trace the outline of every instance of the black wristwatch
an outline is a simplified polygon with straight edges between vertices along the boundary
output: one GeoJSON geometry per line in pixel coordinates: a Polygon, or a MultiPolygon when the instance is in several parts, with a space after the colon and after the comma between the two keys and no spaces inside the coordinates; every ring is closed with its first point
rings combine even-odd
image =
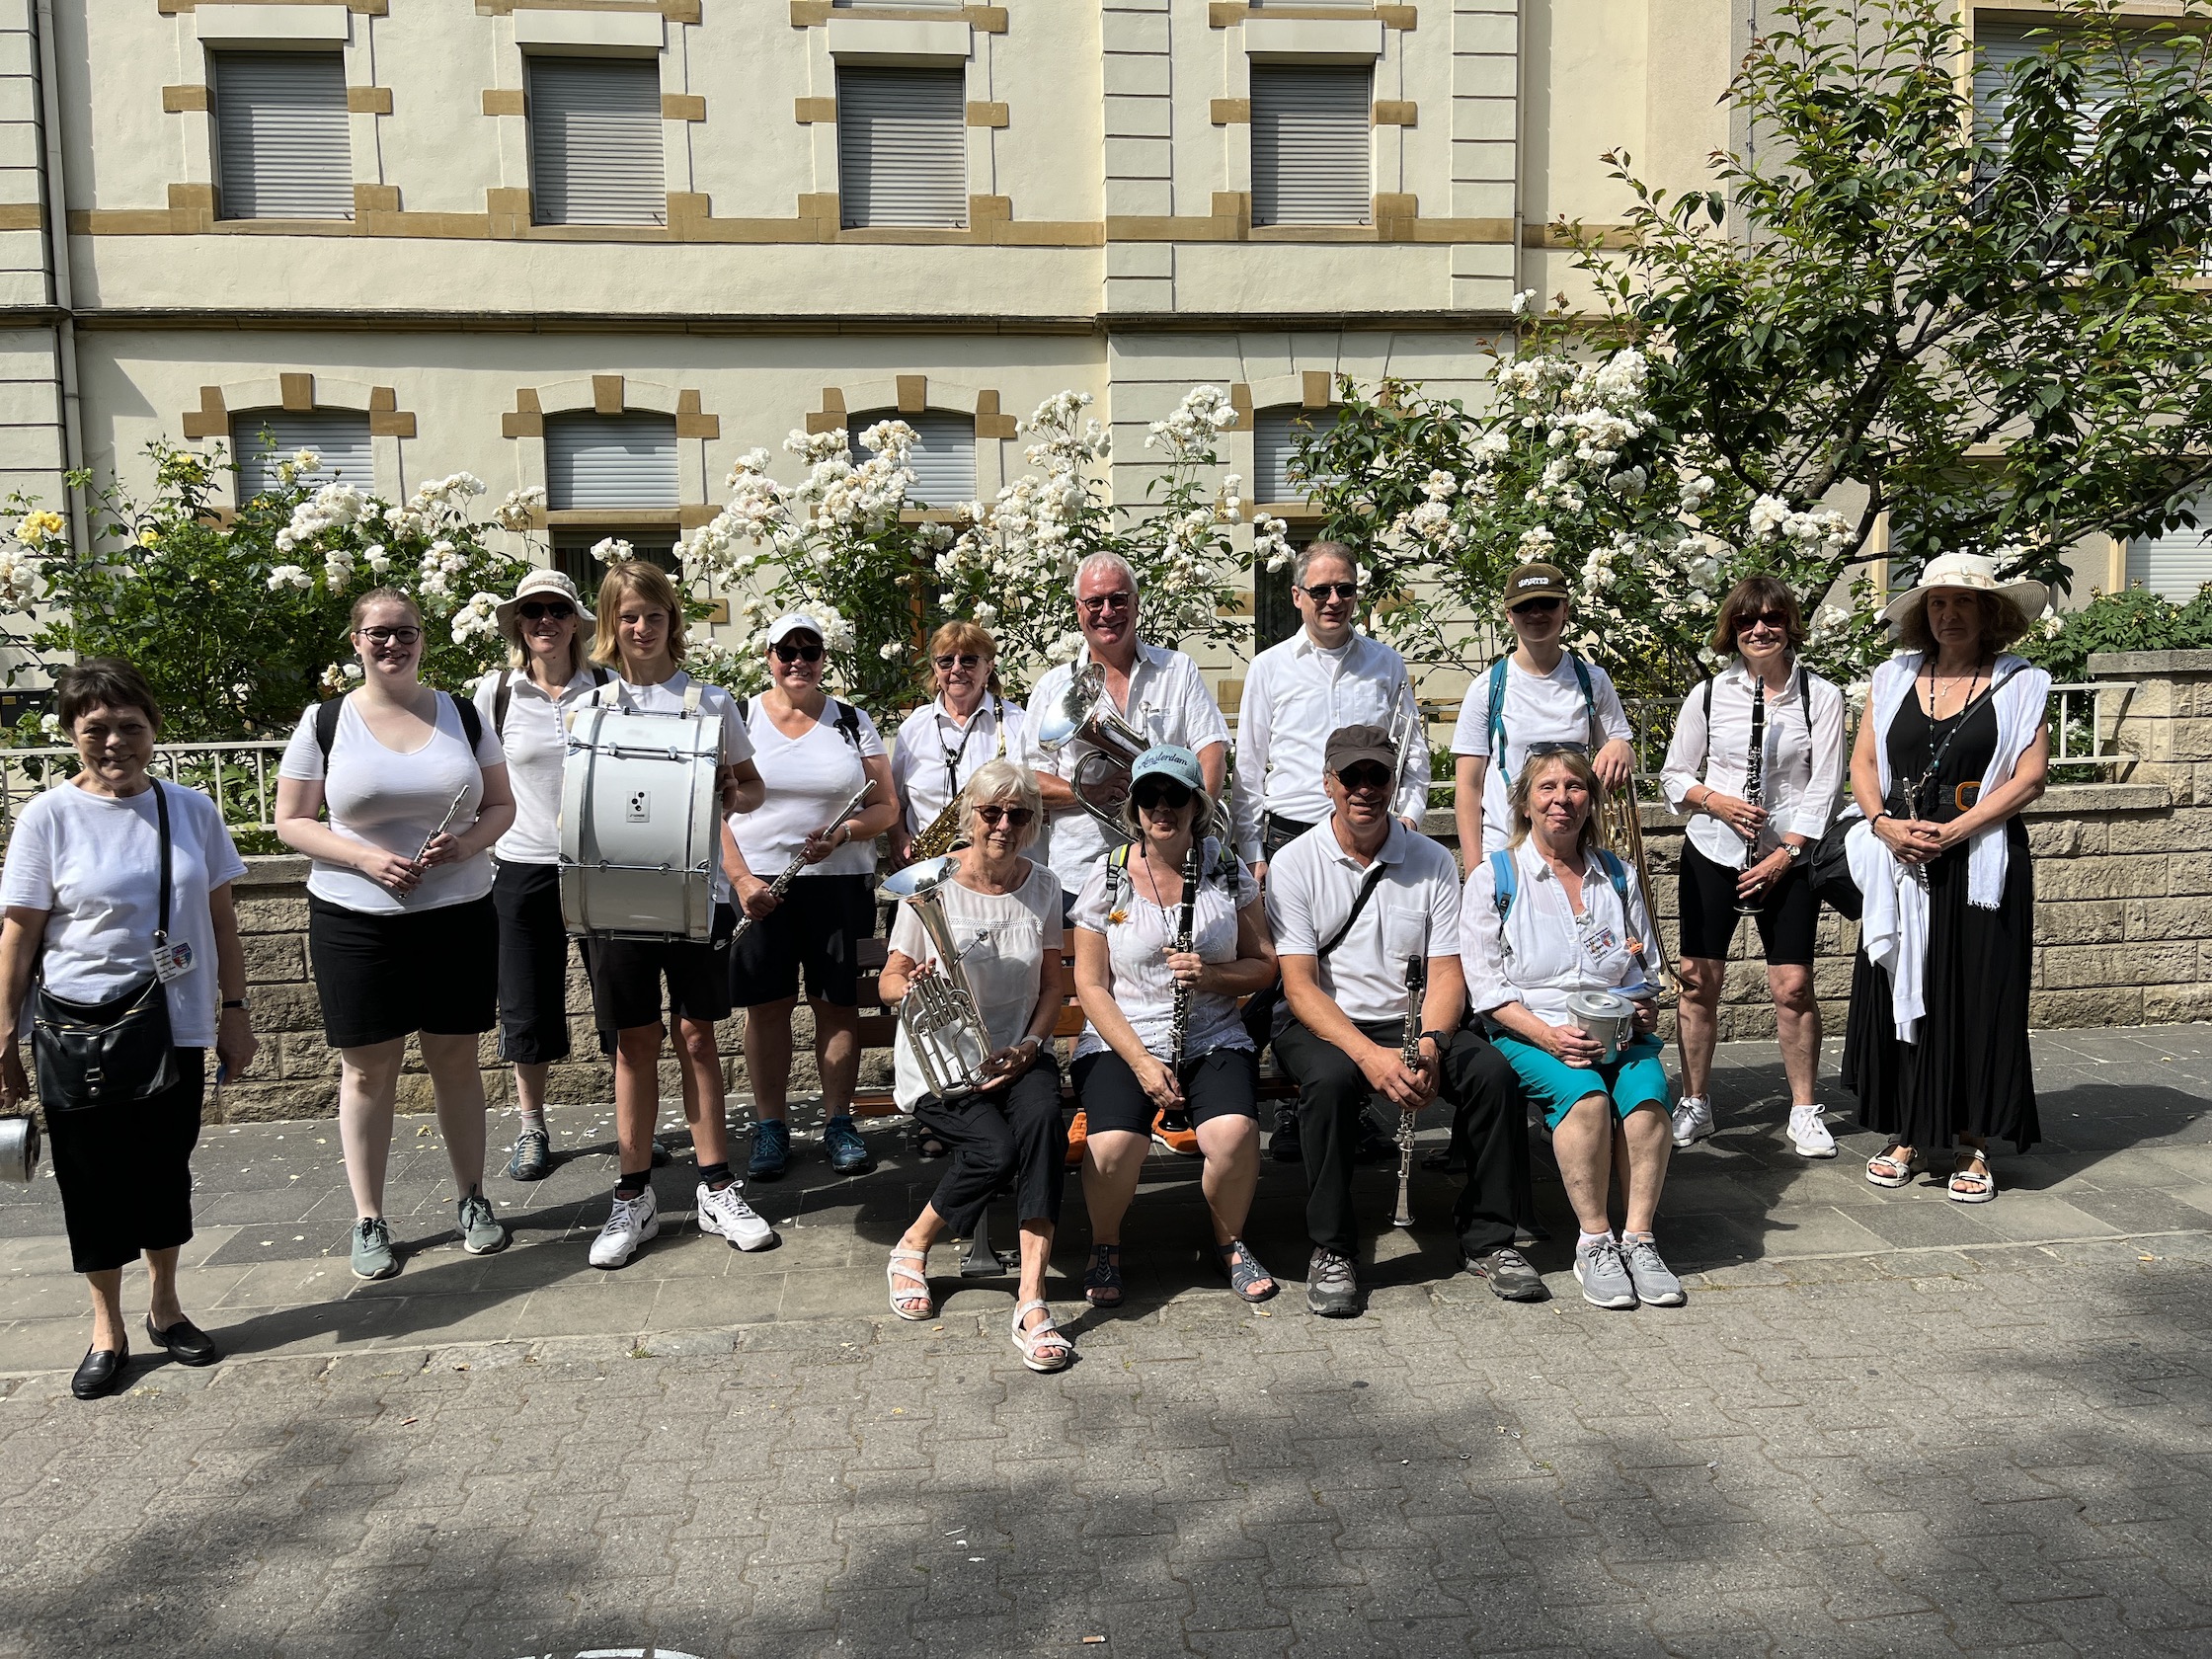
{"type": "Polygon", "coordinates": [[[1441,1051],[1448,1046],[1453,1033],[1449,1031],[1440,1029],[1431,1029],[1420,1032],[1421,1040],[1433,1040],[1441,1051]]]}
{"type": "Polygon", "coordinates": [[[247,998],[223,999],[220,1003],[221,1010],[229,1010],[250,1011],[250,1004],[247,998]]]}

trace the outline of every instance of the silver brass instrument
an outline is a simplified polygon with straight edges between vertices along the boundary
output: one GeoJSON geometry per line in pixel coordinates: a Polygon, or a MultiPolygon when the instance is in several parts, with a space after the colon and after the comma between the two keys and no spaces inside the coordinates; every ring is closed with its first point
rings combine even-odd
{"type": "MultiPolygon", "coordinates": [[[[1405,971],[1407,993],[1406,1011],[1401,1047],[1401,1064],[1410,1072],[1418,1074],[1422,1068],[1421,1040],[1427,977],[1426,957],[1416,954],[1407,956],[1405,971]]],[[[1391,1224],[1403,1229],[1413,1224],[1409,1202],[1409,1185],[1415,1150],[1415,1121],[1418,1108],[1402,1108],[1395,1142],[1399,1151],[1397,1202],[1391,1224]]]]}
{"type": "Polygon", "coordinates": [[[930,1093],[941,1100],[954,1100],[973,1092],[989,1079],[992,1048],[966,975],[939,890],[952,879],[956,862],[947,856],[908,866],[885,880],[879,891],[909,906],[935,949],[940,972],[915,976],[898,1006],[898,1018],[930,1093]]]}
{"type": "MultiPolygon", "coordinates": [[[[1596,813],[1598,842],[1632,866],[1648,912],[1653,889],[1643,840],[1635,780],[1633,775],[1625,788],[1618,792],[1602,787],[1596,813]]],[[[1666,960],[1662,949],[1662,959],[1653,965],[1671,996],[1680,993],[1680,983],[1672,963],[1666,960]]],[[[1627,947],[1632,951],[1640,950],[1640,941],[1631,938],[1627,947]]]]}
{"type": "Polygon", "coordinates": [[[0,1180],[18,1184],[31,1182],[38,1167],[40,1142],[40,1127],[36,1117],[25,1115],[0,1119],[0,1180]]]}
{"type": "Polygon", "coordinates": [[[1152,743],[1146,735],[1136,728],[1115,707],[1100,665],[1093,663],[1071,677],[1066,689],[1038,716],[1037,741],[1042,750],[1056,753],[1071,743],[1082,742],[1092,750],[1079,758],[1068,781],[1078,804],[1107,830],[1114,843],[1130,839],[1120,816],[1130,794],[1132,765],[1152,743]]]}
{"type": "MultiPolygon", "coordinates": [[[[1390,744],[1395,757],[1393,795],[1405,784],[1407,764],[1411,756],[1413,741],[1419,731],[1421,722],[1410,679],[1403,686],[1403,697],[1393,712],[1389,727],[1390,744]]],[[[1423,802],[1425,807],[1427,797],[1424,789],[1423,802]]]]}
{"type": "MultiPolygon", "coordinates": [[[[956,783],[950,801],[914,838],[911,844],[910,859],[915,862],[936,858],[948,853],[966,841],[964,789],[956,783]]],[[[1004,759],[1007,747],[1003,697],[993,696],[997,732],[994,758],[1004,759]]]]}
{"type": "MultiPolygon", "coordinates": [[[[875,785],[875,779],[868,779],[850,799],[836,817],[821,833],[827,837],[857,816],[862,810],[875,785]]],[[[803,850],[769,885],[769,895],[779,901],[785,897],[808,865],[803,850]]],[[[730,941],[733,946],[751,926],[754,918],[749,913],[742,913],[730,941]]]]}
{"type": "MultiPolygon", "coordinates": [[[[1766,684],[1763,675],[1753,672],[1754,694],[1751,710],[1744,800],[1755,809],[1762,807],[1766,714],[1766,684]]],[[[1758,915],[1765,907],[1762,897],[1739,895],[1734,908],[1738,915],[1758,915]]],[[[1747,865],[1756,861],[1759,833],[1755,830],[1747,845],[1747,865]]]]}

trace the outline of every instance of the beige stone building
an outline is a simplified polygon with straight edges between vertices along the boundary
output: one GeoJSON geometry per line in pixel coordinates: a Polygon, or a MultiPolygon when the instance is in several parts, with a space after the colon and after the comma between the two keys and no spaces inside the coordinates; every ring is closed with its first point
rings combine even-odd
{"type": "Polygon", "coordinates": [[[1280,504],[1290,420],[1327,404],[1335,375],[1399,375],[1460,392],[1510,326],[1512,294],[1569,280],[1544,227],[1561,216],[1604,225],[1621,210],[1599,155],[1625,146],[1649,175],[1681,182],[1733,136],[1715,100],[1755,22],[1753,0],[0,0],[0,486],[58,500],[67,466],[137,478],[148,439],[319,445],[337,468],[389,495],[463,468],[500,490],[543,485],[559,557],[612,532],[661,547],[711,514],[734,456],[894,409],[921,429],[923,490],[937,501],[987,496],[1022,464],[1013,420],[1064,386],[1088,391],[1117,434],[1117,484],[1143,476],[1143,432],[1196,382],[1227,386],[1244,416],[1224,447],[1255,498],[1280,504]]]}

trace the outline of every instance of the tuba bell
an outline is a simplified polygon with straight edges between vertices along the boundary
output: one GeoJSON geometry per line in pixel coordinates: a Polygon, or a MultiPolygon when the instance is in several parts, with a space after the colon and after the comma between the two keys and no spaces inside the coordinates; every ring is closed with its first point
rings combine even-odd
{"type": "Polygon", "coordinates": [[[939,972],[914,978],[897,1012],[929,1092],[941,1100],[955,1100],[975,1091],[990,1077],[991,1043],[965,973],[939,890],[951,879],[955,866],[950,857],[940,857],[909,865],[884,880],[879,891],[910,906],[939,958],[939,972]]]}
{"type": "Polygon", "coordinates": [[[1084,743],[1091,751],[1080,756],[1068,781],[1079,805],[1106,830],[1114,842],[1130,839],[1120,816],[1130,794],[1132,766],[1152,743],[1115,708],[1101,668],[1094,663],[1072,676],[1066,689],[1038,717],[1037,742],[1042,749],[1056,753],[1071,743],[1084,743]]]}

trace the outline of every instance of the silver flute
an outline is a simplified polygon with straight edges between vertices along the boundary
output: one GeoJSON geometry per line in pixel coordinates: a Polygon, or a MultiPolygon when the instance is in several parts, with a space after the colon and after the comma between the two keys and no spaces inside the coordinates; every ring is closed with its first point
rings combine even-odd
{"type": "MultiPolygon", "coordinates": [[[[869,779],[850,799],[832,822],[820,832],[825,837],[830,835],[860,813],[875,785],[875,779],[869,779]]],[[[801,853],[769,885],[769,895],[779,901],[785,897],[807,867],[808,862],[802,849],[801,853]]],[[[731,937],[732,946],[745,935],[754,919],[750,912],[741,911],[739,921],[731,937]]]]}
{"type": "MultiPolygon", "coordinates": [[[[1422,1067],[1421,1045],[1427,972],[1425,955],[1408,955],[1405,970],[1407,999],[1400,1062],[1409,1072],[1418,1073],[1422,1067]]],[[[1415,1146],[1414,1129],[1418,1106],[1403,1107],[1395,1140],[1400,1153],[1396,1207],[1391,1224],[1404,1229],[1414,1224],[1409,1202],[1409,1184],[1413,1166],[1415,1146]]]]}

